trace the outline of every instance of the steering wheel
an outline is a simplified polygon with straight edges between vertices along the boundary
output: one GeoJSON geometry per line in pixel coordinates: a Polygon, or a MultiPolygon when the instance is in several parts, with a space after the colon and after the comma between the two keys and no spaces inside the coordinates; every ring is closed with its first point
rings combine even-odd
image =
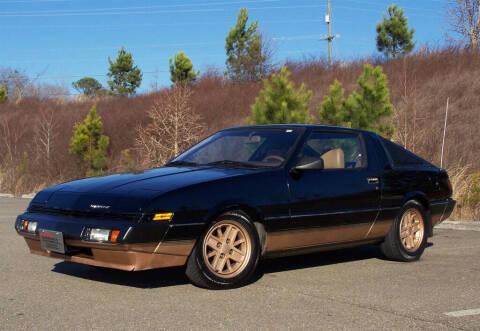
{"type": "Polygon", "coordinates": [[[281,164],[285,159],[283,157],[276,155],[270,155],[266,157],[261,161],[264,162],[272,162],[279,161],[281,164]]]}

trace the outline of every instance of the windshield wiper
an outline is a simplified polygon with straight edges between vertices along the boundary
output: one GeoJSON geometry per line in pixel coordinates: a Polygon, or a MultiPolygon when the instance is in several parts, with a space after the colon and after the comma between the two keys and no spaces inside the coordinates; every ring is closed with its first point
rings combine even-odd
{"type": "Polygon", "coordinates": [[[166,164],[164,165],[167,166],[198,166],[198,163],[185,161],[177,160],[179,161],[173,161],[166,164]]]}
{"type": "Polygon", "coordinates": [[[223,160],[219,161],[216,161],[205,164],[205,165],[214,166],[229,166],[233,167],[252,168],[258,168],[259,166],[244,162],[229,160],[223,160]]]}

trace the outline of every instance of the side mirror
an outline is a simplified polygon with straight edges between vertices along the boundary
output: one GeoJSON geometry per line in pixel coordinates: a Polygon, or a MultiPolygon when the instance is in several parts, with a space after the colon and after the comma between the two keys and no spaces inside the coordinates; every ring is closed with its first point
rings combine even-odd
{"type": "Polygon", "coordinates": [[[321,158],[313,162],[298,166],[293,167],[290,171],[290,175],[291,174],[293,178],[297,179],[302,175],[305,170],[320,170],[324,169],[324,162],[321,158]]]}

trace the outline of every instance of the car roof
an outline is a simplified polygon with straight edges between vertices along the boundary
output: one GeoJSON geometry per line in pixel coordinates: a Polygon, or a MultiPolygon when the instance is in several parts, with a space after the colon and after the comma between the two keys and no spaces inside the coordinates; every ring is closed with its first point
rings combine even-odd
{"type": "Polygon", "coordinates": [[[284,129],[293,128],[302,128],[319,129],[327,131],[341,131],[358,132],[372,134],[376,134],[372,132],[364,130],[337,126],[324,125],[312,124],[266,124],[264,125],[242,126],[227,128],[221,131],[233,129],[243,129],[266,128],[286,128],[284,129]]]}

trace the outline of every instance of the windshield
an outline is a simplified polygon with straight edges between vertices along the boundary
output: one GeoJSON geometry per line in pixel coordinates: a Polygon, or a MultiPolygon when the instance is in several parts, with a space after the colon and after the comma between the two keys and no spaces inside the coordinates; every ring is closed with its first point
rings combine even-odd
{"type": "Polygon", "coordinates": [[[215,134],[194,146],[167,164],[167,165],[185,165],[189,166],[196,165],[239,166],[246,167],[274,167],[282,165],[291,151],[300,133],[299,129],[271,128],[266,129],[256,128],[244,128],[221,131],[215,134]]]}

